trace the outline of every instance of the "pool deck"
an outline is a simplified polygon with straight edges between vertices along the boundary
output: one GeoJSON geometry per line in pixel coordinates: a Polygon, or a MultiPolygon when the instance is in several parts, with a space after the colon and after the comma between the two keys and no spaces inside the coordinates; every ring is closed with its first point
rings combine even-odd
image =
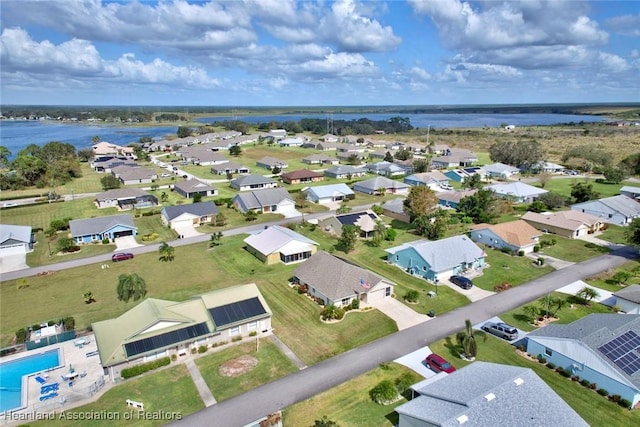
{"type": "MultiPolygon", "coordinates": [[[[19,359],[32,355],[50,351],[59,348],[60,366],[44,372],[36,372],[23,378],[22,385],[22,392],[23,408],[12,412],[15,416],[0,413],[0,425],[14,425],[14,420],[22,414],[27,417],[29,413],[45,413],[58,412],[68,409],[71,404],[91,398],[90,388],[95,382],[103,380],[107,385],[110,380],[104,375],[98,354],[89,357],[86,353],[98,351],[93,334],[61,343],[9,356],[2,358],[3,362],[19,359]],[[57,396],[42,401],[40,400],[42,387],[53,384],[58,382],[57,396]],[[68,380],[64,381],[62,375],[70,375],[70,365],[77,375],[70,385],[68,380]],[[38,383],[35,378],[39,375],[47,380],[45,384],[38,383]],[[74,343],[83,337],[88,343],[80,346],[74,343]]],[[[27,420],[23,419],[22,424],[27,420]]]]}

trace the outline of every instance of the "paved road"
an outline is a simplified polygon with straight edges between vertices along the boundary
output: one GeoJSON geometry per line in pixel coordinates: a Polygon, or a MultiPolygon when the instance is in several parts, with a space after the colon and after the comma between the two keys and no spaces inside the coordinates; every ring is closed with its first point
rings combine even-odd
{"type": "Polygon", "coordinates": [[[528,283],[459,308],[429,321],[390,335],[327,360],[305,369],[204,409],[172,424],[195,426],[237,427],[243,426],[264,416],[311,397],[377,367],[381,362],[388,362],[456,332],[463,328],[463,319],[470,319],[473,324],[477,323],[540,298],[548,293],[575,281],[580,280],[638,257],[637,249],[624,247],[611,253],[558,270],[528,283]]]}

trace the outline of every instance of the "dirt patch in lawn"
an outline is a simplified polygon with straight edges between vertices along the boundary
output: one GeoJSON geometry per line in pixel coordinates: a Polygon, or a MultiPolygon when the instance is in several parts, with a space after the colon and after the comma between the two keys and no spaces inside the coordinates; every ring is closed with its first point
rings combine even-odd
{"type": "Polygon", "coordinates": [[[221,376],[230,377],[237,377],[254,369],[257,365],[258,361],[255,357],[248,355],[244,355],[234,359],[226,362],[219,368],[219,372],[221,376]]]}

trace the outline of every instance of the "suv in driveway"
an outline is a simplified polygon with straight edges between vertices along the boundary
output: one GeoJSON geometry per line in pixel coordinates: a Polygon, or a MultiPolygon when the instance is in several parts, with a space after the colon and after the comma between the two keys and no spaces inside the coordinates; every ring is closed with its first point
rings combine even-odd
{"type": "Polygon", "coordinates": [[[442,357],[435,353],[431,353],[426,357],[425,362],[430,369],[436,372],[443,372],[450,373],[455,372],[456,368],[452,366],[449,362],[442,357]]]}
{"type": "Polygon", "coordinates": [[[452,276],[451,276],[449,280],[454,284],[458,286],[463,289],[467,290],[471,288],[473,286],[473,282],[469,279],[467,277],[456,275],[452,276]]]}
{"type": "Polygon", "coordinates": [[[134,255],[131,253],[117,253],[112,255],[112,261],[115,262],[126,260],[134,258],[134,255]]]}
{"type": "Polygon", "coordinates": [[[518,338],[518,332],[516,328],[510,325],[503,323],[487,322],[480,328],[483,330],[494,335],[509,341],[511,341],[518,338]]]}

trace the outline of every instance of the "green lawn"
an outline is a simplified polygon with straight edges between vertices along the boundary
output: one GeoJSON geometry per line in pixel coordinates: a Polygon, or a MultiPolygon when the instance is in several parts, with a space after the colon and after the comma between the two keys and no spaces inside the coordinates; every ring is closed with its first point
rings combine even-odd
{"type": "Polygon", "coordinates": [[[586,282],[595,287],[607,290],[613,292],[620,290],[624,286],[612,279],[615,273],[621,271],[625,271],[631,273],[632,277],[627,281],[625,285],[628,285],[640,283],[640,261],[638,260],[626,262],[615,270],[611,269],[584,280],[586,282]]]}
{"type": "Polygon", "coordinates": [[[629,228],[610,224],[607,224],[607,229],[599,235],[597,237],[601,239],[609,241],[613,243],[622,244],[629,244],[625,236],[625,232],[629,228]]]}
{"type": "MultiPolygon", "coordinates": [[[[551,191],[563,195],[567,197],[571,197],[571,185],[578,183],[587,183],[592,184],[593,190],[599,194],[599,197],[607,197],[620,194],[620,188],[625,185],[634,185],[629,180],[619,184],[598,183],[595,179],[582,177],[571,178],[561,177],[555,177],[547,182],[544,187],[545,190],[551,191]]],[[[539,184],[535,183],[531,185],[541,186],[539,184]]]]}
{"type": "Polygon", "coordinates": [[[115,251],[115,244],[110,244],[104,245],[100,243],[98,244],[83,245],[80,251],[62,255],[57,252],[58,237],[61,235],[56,235],[50,241],[41,230],[35,234],[37,243],[34,246],[34,251],[27,254],[26,263],[31,267],[46,265],[51,264],[98,255],[115,251]]]}
{"type": "Polygon", "coordinates": [[[197,359],[195,362],[212,394],[218,402],[243,393],[261,385],[297,371],[297,367],[266,337],[259,341],[257,352],[256,338],[246,338],[247,343],[229,348],[197,359]],[[248,372],[236,377],[224,376],[220,374],[220,367],[226,362],[231,361],[245,355],[255,357],[258,361],[257,366],[248,372]]]}
{"type": "Polygon", "coordinates": [[[369,391],[380,382],[384,380],[394,381],[404,373],[408,372],[412,375],[414,383],[420,381],[422,377],[402,365],[391,363],[384,369],[379,367],[304,401],[286,408],[283,413],[283,423],[287,426],[308,426],[313,425],[315,420],[321,419],[323,415],[327,415],[329,419],[342,426],[365,427],[390,427],[398,424],[398,416],[393,409],[407,402],[404,398],[390,405],[385,406],[374,403],[369,396],[369,391]]]}
{"type": "Polygon", "coordinates": [[[482,275],[473,279],[474,284],[483,289],[490,291],[494,291],[494,286],[507,282],[513,286],[517,286],[531,280],[553,271],[553,269],[549,266],[538,267],[533,265],[532,260],[526,257],[513,256],[494,249],[486,249],[487,256],[486,260],[490,267],[484,269],[482,275]]]}
{"type": "Polygon", "coordinates": [[[87,218],[111,215],[115,215],[117,212],[115,208],[108,208],[99,210],[96,208],[92,198],[84,198],[71,201],[22,206],[6,209],[2,209],[2,222],[5,223],[19,225],[29,225],[36,229],[41,228],[45,230],[48,229],[52,220],[57,219],[72,218],[70,219],[87,218]]]}
{"type": "Polygon", "coordinates": [[[540,251],[539,255],[543,257],[546,255],[567,261],[576,262],[580,262],[610,252],[608,248],[578,239],[571,239],[555,235],[553,236],[543,236],[540,241],[550,241],[555,240],[556,244],[552,246],[546,246],[540,251]]]}
{"type": "Polygon", "coordinates": [[[57,419],[40,422],[30,423],[32,425],[85,426],[90,423],[85,419],[73,420],[74,415],[79,418],[82,413],[109,413],[119,417],[119,420],[91,420],[90,425],[100,427],[111,427],[115,425],[152,426],[160,426],[205,408],[203,403],[188,371],[184,364],[179,364],[157,372],[153,372],[117,385],[110,389],[95,402],[65,411],[66,418],[61,419],[60,412],[63,408],[56,408],[57,419]],[[130,413],[131,408],[125,404],[127,399],[144,403],[145,413],[150,416],[163,414],[171,419],[150,420],[139,417],[137,409],[130,413]],[[132,418],[126,419],[130,414],[132,418]]]}

